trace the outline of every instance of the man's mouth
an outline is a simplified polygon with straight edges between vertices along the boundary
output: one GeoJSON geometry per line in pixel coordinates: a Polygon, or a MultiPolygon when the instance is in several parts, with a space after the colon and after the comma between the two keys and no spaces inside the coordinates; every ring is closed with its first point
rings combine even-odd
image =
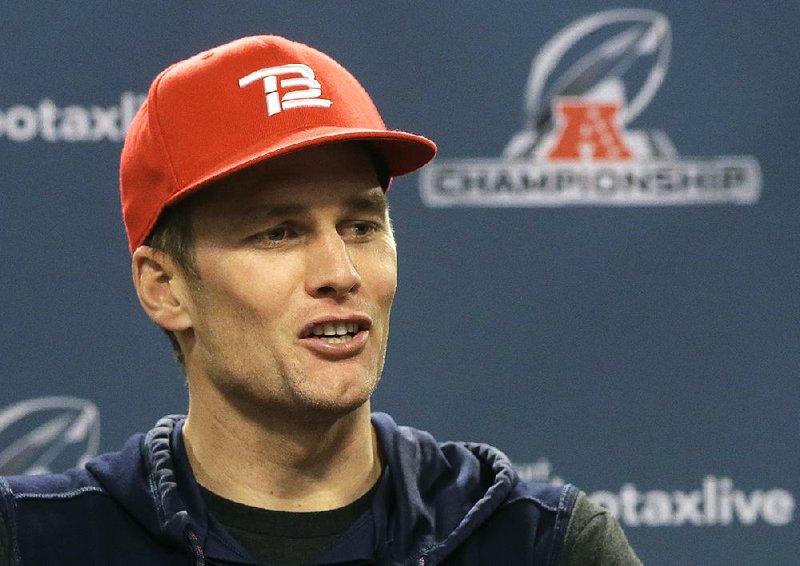
{"type": "Polygon", "coordinates": [[[345,359],[356,355],[363,351],[369,339],[372,322],[368,316],[352,314],[343,314],[338,316],[335,315],[310,321],[300,333],[299,337],[303,345],[322,357],[329,359],[345,359]]]}
{"type": "Polygon", "coordinates": [[[364,347],[367,341],[372,324],[371,319],[366,316],[356,315],[346,316],[311,321],[300,333],[300,337],[308,347],[325,354],[350,355],[359,351],[364,347]]]}
{"type": "Polygon", "coordinates": [[[310,335],[312,337],[318,338],[330,344],[339,344],[349,342],[356,334],[362,330],[358,322],[342,321],[338,322],[329,322],[315,325],[311,330],[310,335]]]}

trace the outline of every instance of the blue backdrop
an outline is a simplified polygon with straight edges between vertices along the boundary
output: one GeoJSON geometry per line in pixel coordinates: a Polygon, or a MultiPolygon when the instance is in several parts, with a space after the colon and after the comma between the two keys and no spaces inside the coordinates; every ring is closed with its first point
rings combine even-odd
{"type": "Polygon", "coordinates": [[[607,2],[518,2],[149,2],[13,3],[0,11],[0,316],[0,471],[59,469],[99,450],[116,449],[132,431],[148,429],[161,414],[185,411],[186,390],[165,338],[141,312],[134,295],[118,200],[118,159],[126,123],[155,74],[172,62],[239,36],[271,32],[309,43],[338,59],[364,83],[390,126],[427,135],[439,143],[439,155],[428,172],[397,179],[390,193],[400,257],[400,286],[395,305],[387,367],[373,406],[439,437],[493,442],[507,452],[529,479],[573,482],[616,513],[645,564],[794,565],[800,552],[800,440],[800,229],[800,141],[799,4],[743,1],[645,2],[610,13],[607,2]],[[580,152],[580,160],[564,158],[570,149],[580,152]],[[558,103],[578,109],[571,116],[558,103]]]}

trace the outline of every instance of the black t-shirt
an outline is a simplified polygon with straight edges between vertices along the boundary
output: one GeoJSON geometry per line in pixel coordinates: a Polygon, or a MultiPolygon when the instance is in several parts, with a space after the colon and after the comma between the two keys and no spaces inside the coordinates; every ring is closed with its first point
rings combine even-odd
{"type": "Polygon", "coordinates": [[[278,566],[287,566],[309,563],[324,553],[357,520],[370,508],[374,488],[352,503],[342,508],[318,512],[296,512],[276,511],[253,507],[226,499],[200,486],[201,492],[210,512],[252,556],[260,562],[278,566]]]}

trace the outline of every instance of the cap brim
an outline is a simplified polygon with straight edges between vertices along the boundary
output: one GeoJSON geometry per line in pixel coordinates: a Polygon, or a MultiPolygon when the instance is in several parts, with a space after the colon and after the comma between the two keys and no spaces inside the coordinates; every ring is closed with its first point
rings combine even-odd
{"type": "Polygon", "coordinates": [[[393,177],[408,174],[424,166],[434,158],[437,150],[435,143],[425,137],[397,130],[377,130],[358,128],[319,127],[301,131],[294,135],[286,136],[280,145],[250,152],[239,159],[232,159],[224,166],[201,179],[196,180],[171,196],[167,204],[172,204],[206,185],[264,161],[307,148],[345,141],[362,141],[368,143],[384,161],[389,176],[393,177]]]}

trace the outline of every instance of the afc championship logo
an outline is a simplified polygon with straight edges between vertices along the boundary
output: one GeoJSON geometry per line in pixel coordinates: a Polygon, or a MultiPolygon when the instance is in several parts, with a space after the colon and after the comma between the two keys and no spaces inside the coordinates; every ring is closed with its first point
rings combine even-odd
{"type": "Polygon", "coordinates": [[[25,400],[0,409],[0,475],[11,475],[59,472],[74,466],[80,466],[97,454],[100,438],[99,412],[95,404],[88,400],[71,397],[43,397],[25,400]]]}
{"type": "Polygon", "coordinates": [[[650,102],[665,78],[671,51],[670,21],[658,11],[623,9],[592,14],[570,24],[544,45],[534,59],[526,90],[524,127],[507,143],[502,160],[490,159],[438,160],[421,172],[421,196],[428,206],[478,206],[663,205],[717,203],[753,204],[759,199],[761,179],[758,163],[751,157],[680,158],[665,132],[635,130],[628,127],[650,102]]]}

